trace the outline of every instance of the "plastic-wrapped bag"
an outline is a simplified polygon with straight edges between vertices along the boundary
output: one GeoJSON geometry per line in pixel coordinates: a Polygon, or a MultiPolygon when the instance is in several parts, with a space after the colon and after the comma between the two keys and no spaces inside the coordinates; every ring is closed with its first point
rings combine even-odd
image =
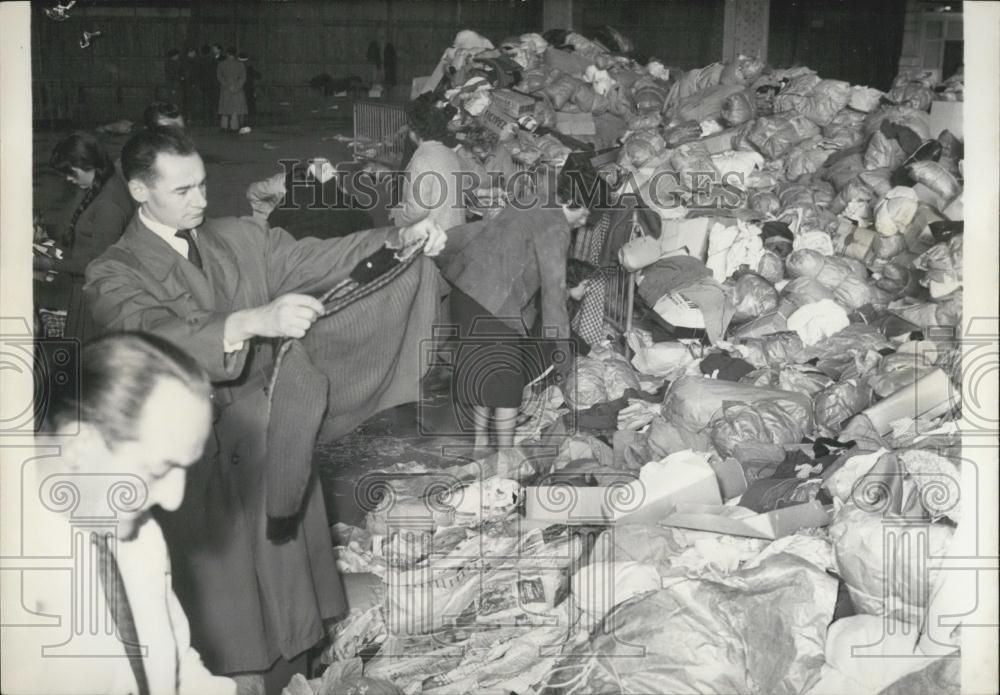
{"type": "Polygon", "coordinates": [[[671,88],[669,95],[664,103],[666,107],[671,108],[684,99],[698,92],[719,84],[724,67],[723,63],[715,63],[710,65],[685,72],[671,88]]]}
{"type": "Polygon", "coordinates": [[[641,112],[629,119],[627,123],[629,130],[636,131],[654,129],[659,128],[662,122],[662,115],[658,112],[641,112]]]}
{"type": "Polygon", "coordinates": [[[664,103],[668,93],[668,87],[664,84],[650,77],[644,77],[634,83],[632,87],[632,96],[637,109],[640,113],[653,111],[659,112],[663,109],[664,103]]]}
{"type": "Polygon", "coordinates": [[[834,300],[833,292],[814,278],[802,276],[794,278],[785,285],[781,292],[781,301],[780,309],[789,316],[796,309],[811,303],[825,299],[834,300]]]}
{"type": "Polygon", "coordinates": [[[607,96],[598,94],[589,84],[583,84],[573,94],[571,98],[573,103],[584,113],[592,113],[597,114],[604,113],[609,109],[610,101],[607,96]]]}
{"type": "Polygon", "coordinates": [[[872,221],[872,203],[875,198],[875,193],[858,177],[848,182],[838,193],[836,197],[830,203],[829,210],[835,214],[840,215],[859,223],[868,223],[872,221]]]}
{"type": "Polygon", "coordinates": [[[518,85],[518,90],[526,93],[531,94],[541,91],[546,85],[548,81],[549,75],[544,69],[538,68],[530,70],[523,71],[521,81],[518,85]]]}
{"type": "Polygon", "coordinates": [[[777,159],[781,157],[796,144],[819,133],[819,128],[811,121],[802,116],[795,114],[782,114],[769,117],[761,118],[754,122],[753,126],[747,136],[748,141],[766,157],[770,159],[777,159]]]}
{"type": "Polygon", "coordinates": [[[860,112],[869,113],[874,111],[878,108],[884,93],[876,89],[864,86],[853,86],[850,91],[848,106],[860,112]]]}
{"type": "Polygon", "coordinates": [[[774,311],[777,307],[778,295],[772,284],[757,274],[747,273],[738,277],[733,284],[732,293],[735,310],[733,321],[738,322],[743,322],[774,311]]]}
{"type": "Polygon", "coordinates": [[[907,166],[907,171],[914,180],[926,186],[942,198],[946,202],[952,200],[962,192],[962,186],[954,176],[940,163],[931,161],[915,161],[907,166]]]}
{"type": "Polygon", "coordinates": [[[679,146],[670,154],[670,164],[673,170],[680,173],[682,185],[688,186],[694,183],[691,174],[697,173],[713,175],[717,173],[711,157],[703,143],[697,142],[691,142],[679,146]]]}
{"type": "Polygon", "coordinates": [[[760,388],[750,385],[721,380],[709,379],[698,376],[685,376],[672,383],[665,394],[662,412],[667,421],[692,431],[701,431],[722,408],[726,402],[739,402],[751,405],[762,400],[778,400],[789,403],[789,408],[794,408],[796,412],[804,412],[811,409],[811,400],[805,395],[777,389],[760,388]]]}
{"type": "Polygon", "coordinates": [[[959,290],[950,294],[938,301],[927,302],[906,298],[892,302],[888,306],[888,310],[893,314],[920,327],[925,332],[936,326],[954,327],[961,324],[963,291],[959,290]]]}
{"type": "Polygon", "coordinates": [[[838,433],[849,418],[867,408],[871,402],[872,391],[868,383],[855,379],[847,379],[824,389],[817,394],[814,399],[814,413],[816,425],[832,433],[838,433]]]}
{"type": "Polygon", "coordinates": [[[765,215],[770,215],[779,211],[781,206],[779,198],[773,191],[761,190],[751,193],[748,201],[750,208],[759,212],[765,215]]]}
{"type": "Polygon", "coordinates": [[[664,130],[663,135],[668,147],[674,148],[686,143],[692,142],[701,138],[701,128],[697,121],[691,121],[678,124],[664,130]]]}
{"type": "Polygon", "coordinates": [[[540,127],[554,128],[556,124],[556,114],[555,110],[547,96],[535,101],[534,108],[532,115],[540,127]]]}
{"type": "Polygon", "coordinates": [[[624,143],[623,153],[631,162],[634,166],[641,167],[666,149],[666,143],[656,130],[636,131],[629,135],[624,143]]]}
{"type": "Polygon", "coordinates": [[[722,105],[720,117],[730,126],[737,126],[752,120],[756,117],[756,104],[754,95],[749,90],[742,90],[727,96],[722,105]]]}
{"type": "Polygon", "coordinates": [[[765,66],[763,61],[758,58],[739,54],[736,59],[726,64],[721,72],[719,79],[722,84],[731,85],[748,85],[754,82],[761,74],[765,66]]]}
{"type": "Polygon", "coordinates": [[[835,191],[831,185],[822,181],[813,181],[806,183],[799,183],[789,182],[778,187],[778,194],[783,208],[793,208],[800,207],[804,208],[828,205],[835,195],[835,191]]]}
{"type": "Polygon", "coordinates": [[[755,367],[775,366],[779,367],[797,360],[803,349],[803,344],[799,335],[793,331],[781,331],[760,337],[732,338],[742,358],[755,367]]]}
{"type": "Polygon", "coordinates": [[[909,82],[898,86],[894,86],[887,95],[888,99],[900,105],[912,108],[919,111],[927,111],[930,107],[933,100],[933,92],[926,86],[918,82],[909,82]]]}
{"type": "Polygon", "coordinates": [[[906,156],[898,142],[894,139],[888,137],[880,131],[874,134],[869,141],[864,157],[865,169],[884,168],[894,170],[902,164],[906,156]]]}
{"type": "Polygon", "coordinates": [[[924,283],[928,286],[932,299],[939,299],[948,295],[962,287],[963,277],[962,269],[963,263],[963,235],[957,235],[948,241],[936,244],[918,257],[914,262],[913,267],[927,271],[924,283]]]}
{"type": "Polygon", "coordinates": [[[832,385],[833,381],[829,376],[814,368],[806,365],[789,364],[780,368],[777,373],[775,386],[784,390],[806,394],[812,397],[824,389],[832,385]]]}
{"type": "Polygon", "coordinates": [[[823,138],[817,135],[802,142],[790,149],[785,155],[785,175],[790,180],[795,180],[803,176],[811,174],[819,170],[825,163],[831,152],[821,146],[823,138]]]}
{"type": "Polygon", "coordinates": [[[850,97],[851,87],[849,83],[837,80],[823,79],[813,87],[806,97],[800,113],[818,125],[823,126],[831,122],[836,114],[848,104],[850,97]]]}
{"type": "Polygon", "coordinates": [[[772,285],[782,280],[785,275],[785,267],[784,260],[781,255],[772,250],[766,248],[760,258],[756,270],[758,274],[772,285]]]}
{"type": "Polygon", "coordinates": [[[821,78],[814,72],[808,71],[794,77],[785,85],[774,99],[774,109],[775,113],[790,111],[801,113],[805,110],[808,102],[808,97],[815,87],[821,82],[821,78]]]}
{"type": "Polygon", "coordinates": [[[875,394],[882,399],[914,383],[930,373],[935,368],[931,365],[924,364],[916,355],[896,352],[883,358],[876,373],[868,377],[868,382],[875,394]]]}
{"type": "Polygon", "coordinates": [[[886,193],[875,207],[875,228],[881,235],[890,236],[905,231],[917,212],[919,200],[912,188],[897,186],[886,193]]]}
{"type": "Polygon", "coordinates": [[[614,400],[622,397],[628,389],[639,390],[640,386],[637,375],[631,365],[622,357],[615,353],[615,357],[602,360],[604,367],[604,382],[608,400],[614,400]]]}
{"type": "Polygon", "coordinates": [[[724,103],[729,96],[743,90],[740,85],[732,85],[720,84],[695,93],[678,102],[672,113],[678,120],[694,120],[701,121],[717,117],[721,114],[724,103]]]}
{"type": "MultiPolygon", "coordinates": [[[[823,180],[827,181],[832,184],[835,190],[839,192],[843,190],[850,182],[856,180],[858,175],[865,170],[862,154],[853,154],[845,157],[841,157],[835,162],[826,167],[823,173],[823,180]]],[[[829,156],[828,161],[834,158],[829,156]]]]}
{"type": "Polygon", "coordinates": [[[865,122],[864,130],[867,135],[872,135],[880,129],[882,122],[887,120],[892,123],[908,127],[922,140],[931,139],[931,135],[928,114],[906,106],[889,106],[871,113],[865,122]]]}
{"type": "Polygon", "coordinates": [[[817,345],[804,349],[800,352],[796,361],[803,362],[815,359],[821,362],[827,359],[849,357],[853,360],[853,355],[872,351],[876,352],[895,348],[877,328],[866,324],[855,323],[848,326],[817,345]]]}
{"type": "Polygon", "coordinates": [[[584,410],[598,404],[609,400],[605,384],[604,365],[602,361],[586,357],[578,357],[574,366],[567,376],[562,388],[565,402],[572,408],[578,410],[584,410]]]}
{"type": "Polygon", "coordinates": [[[568,102],[572,100],[573,96],[585,83],[580,79],[568,74],[562,74],[546,86],[544,90],[551,100],[556,110],[561,110],[568,102]]]}
{"type": "Polygon", "coordinates": [[[806,231],[796,235],[793,244],[793,251],[804,249],[810,249],[816,251],[825,256],[832,256],[834,253],[834,247],[833,240],[828,233],[821,231],[806,231]]]}
{"type": "Polygon", "coordinates": [[[876,195],[880,197],[885,195],[892,187],[891,178],[892,170],[884,168],[869,170],[863,172],[858,175],[859,180],[870,188],[876,195]]]}
{"type": "Polygon", "coordinates": [[[836,602],[837,580],[809,562],[788,553],[779,553],[755,567],[726,576],[696,578],[639,597],[613,610],[588,641],[576,647],[565,663],[558,663],[546,690],[580,672],[580,693],[676,693],[705,692],[744,693],[759,692],[786,695],[805,691],[823,662],[825,634],[836,602]],[[635,645],[643,645],[642,656],[636,656],[635,645]]]}
{"type": "MultiPolygon", "coordinates": [[[[941,567],[954,533],[952,526],[940,523],[915,523],[911,521],[895,529],[896,539],[891,539],[886,532],[886,525],[882,509],[862,509],[855,500],[840,509],[829,529],[834,548],[838,574],[846,584],[855,608],[865,614],[886,615],[892,618],[919,625],[926,614],[927,601],[942,578],[941,567]]],[[[855,495],[855,499],[862,501],[863,497],[855,495]]]]}
{"type": "Polygon", "coordinates": [[[802,409],[798,403],[779,400],[758,400],[753,405],[727,404],[711,425],[711,442],[721,456],[735,458],[742,463],[779,463],[785,458],[784,444],[799,443],[812,430],[811,411],[802,409]]]}

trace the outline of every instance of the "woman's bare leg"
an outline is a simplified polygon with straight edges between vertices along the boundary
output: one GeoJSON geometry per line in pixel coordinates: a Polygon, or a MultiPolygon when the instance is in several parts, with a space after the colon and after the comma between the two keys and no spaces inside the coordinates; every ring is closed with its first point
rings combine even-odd
{"type": "Polygon", "coordinates": [[[516,421],[517,420],[518,408],[496,408],[494,420],[494,424],[497,440],[497,444],[499,448],[506,448],[513,447],[516,421]]]}
{"type": "Polygon", "coordinates": [[[489,408],[485,406],[477,406],[472,406],[474,433],[474,449],[486,449],[489,445],[489,408]]]}

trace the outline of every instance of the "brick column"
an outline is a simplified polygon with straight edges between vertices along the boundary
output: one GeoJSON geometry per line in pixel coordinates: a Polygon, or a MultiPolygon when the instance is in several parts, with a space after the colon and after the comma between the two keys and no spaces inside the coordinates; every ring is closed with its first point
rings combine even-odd
{"type": "Polygon", "coordinates": [[[766,62],[768,43],[770,0],[726,0],[724,12],[723,51],[722,60],[728,61],[741,54],[758,57],[766,62]]]}

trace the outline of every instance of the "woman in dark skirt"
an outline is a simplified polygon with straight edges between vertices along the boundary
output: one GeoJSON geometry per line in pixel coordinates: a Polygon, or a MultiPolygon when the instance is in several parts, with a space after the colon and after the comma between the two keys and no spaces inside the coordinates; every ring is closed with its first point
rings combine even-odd
{"type": "Polygon", "coordinates": [[[443,273],[452,285],[451,318],[458,328],[458,347],[452,381],[454,397],[474,427],[476,448],[488,447],[491,419],[498,447],[512,447],[516,420],[524,387],[551,366],[570,358],[558,349],[571,339],[567,306],[566,265],[571,229],[584,223],[589,212],[562,189],[550,206],[539,203],[528,209],[509,207],[474,229],[459,251],[450,256],[443,273]],[[540,299],[542,338],[528,335],[537,315],[536,299],[540,299]]]}

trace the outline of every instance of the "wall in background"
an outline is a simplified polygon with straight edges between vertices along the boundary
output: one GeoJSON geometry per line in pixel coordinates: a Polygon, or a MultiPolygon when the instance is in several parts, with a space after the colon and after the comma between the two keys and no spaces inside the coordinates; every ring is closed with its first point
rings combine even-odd
{"type": "Polygon", "coordinates": [[[574,17],[580,30],[585,34],[604,25],[610,25],[632,40],[637,50],[650,56],[659,58],[669,65],[687,69],[701,67],[722,59],[724,19],[724,1],[719,0],[574,0],[574,17]]]}
{"type": "Polygon", "coordinates": [[[55,117],[90,123],[137,117],[164,79],[165,54],[169,49],[215,43],[249,53],[263,78],[259,83],[259,109],[265,112],[283,102],[297,103],[309,98],[308,79],[325,72],[337,77],[357,75],[370,82],[371,72],[366,56],[370,41],[392,42],[398,56],[398,80],[402,94],[408,95],[411,78],[429,74],[460,29],[473,28],[497,43],[507,36],[541,28],[542,0],[307,0],[272,1],[194,0],[187,2],[103,2],[76,6],[66,22],[49,21],[38,6],[32,16],[32,60],[36,120],[55,117]],[[87,50],[77,45],[83,30],[101,30],[87,50]]]}
{"type": "Polygon", "coordinates": [[[771,0],[768,60],[771,65],[782,67],[806,65],[825,78],[839,79],[884,90],[889,88],[897,72],[902,44],[906,0],[775,0],[771,0]]]}

